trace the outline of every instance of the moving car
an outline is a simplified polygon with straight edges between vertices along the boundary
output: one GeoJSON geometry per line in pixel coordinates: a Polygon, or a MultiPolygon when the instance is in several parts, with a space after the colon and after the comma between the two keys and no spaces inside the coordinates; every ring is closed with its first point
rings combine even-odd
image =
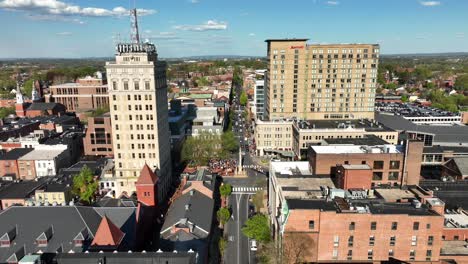
{"type": "Polygon", "coordinates": [[[256,240],[251,240],[251,251],[257,251],[257,244],[256,240]]]}

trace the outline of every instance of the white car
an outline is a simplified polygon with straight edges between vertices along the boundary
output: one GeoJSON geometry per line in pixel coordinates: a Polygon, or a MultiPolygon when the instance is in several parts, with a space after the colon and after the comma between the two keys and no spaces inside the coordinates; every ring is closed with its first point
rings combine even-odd
{"type": "Polygon", "coordinates": [[[251,243],[251,251],[257,251],[257,244],[256,240],[252,240],[251,243]]]}

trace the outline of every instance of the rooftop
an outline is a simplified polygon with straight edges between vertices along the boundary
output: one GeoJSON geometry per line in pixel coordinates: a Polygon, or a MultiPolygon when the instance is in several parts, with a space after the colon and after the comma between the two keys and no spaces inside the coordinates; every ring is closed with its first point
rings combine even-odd
{"type": "Polygon", "coordinates": [[[468,126],[459,125],[451,126],[418,125],[398,115],[386,114],[380,113],[376,113],[376,120],[384,125],[396,130],[399,131],[415,132],[434,135],[433,143],[438,144],[447,143],[454,144],[462,144],[468,142],[468,126]]]}
{"type": "Polygon", "coordinates": [[[281,192],[284,197],[291,198],[309,198],[307,199],[316,198],[320,198],[324,196],[323,190],[327,188],[334,188],[335,186],[331,178],[325,177],[314,177],[310,177],[298,178],[276,178],[277,184],[281,189],[281,192]]]}
{"type": "Polygon", "coordinates": [[[464,246],[466,246],[467,242],[463,240],[459,240],[461,241],[443,241],[441,249],[441,258],[446,255],[449,256],[459,256],[463,255],[464,256],[468,256],[468,248],[464,246]]]}
{"type": "Polygon", "coordinates": [[[371,167],[369,165],[365,164],[344,164],[342,165],[341,165],[344,169],[349,170],[362,170],[371,169],[371,167]]]}
{"type": "Polygon", "coordinates": [[[450,228],[464,228],[468,229],[468,214],[466,211],[462,210],[458,211],[452,210],[446,210],[446,212],[444,216],[445,218],[445,227],[450,228]]]}
{"type": "Polygon", "coordinates": [[[409,190],[405,190],[397,188],[376,188],[375,190],[374,188],[374,193],[383,198],[385,201],[390,202],[394,202],[399,201],[408,200],[416,198],[415,194],[409,190]]]}
{"type": "Polygon", "coordinates": [[[379,122],[366,119],[352,119],[350,120],[296,120],[295,125],[297,129],[304,130],[331,129],[348,130],[359,129],[365,131],[395,131],[390,128],[379,122]]]}
{"type": "Polygon", "coordinates": [[[56,256],[59,263],[75,264],[90,263],[97,263],[105,257],[106,264],[119,264],[123,263],[144,264],[152,263],[153,264],[162,264],[166,263],[177,264],[193,264],[197,263],[197,252],[161,252],[107,252],[99,253],[101,252],[73,253],[60,253],[56,256]]]}
{"type": "Polygon", "coordinates": [[[277,176],[278,177],[298,177],[300,178],[307,175],[312,175],[312,172],[310,170],[308,161],[294,161],[290,162],[270,162],[270,172],[277,176]]]}
{"type": "Polygon", "coordinates": [[[0,155],[0,160],[16,160],[25,155],[33,150],[32,148],[15,148],[17,149],[13,149],[5,153],[0,155]]]}
{"type": "Polygon", "coordinates": [[[388,144],[387,145],[373,146],[348,145],[338,145],[316,146],[310,146],[310,148],[314,150],[315,153],[322,154],[362,154],[366,153],[379,154],[389,153],[392,154],[401,153],[397,146],[388,144]]]}
{"type": "Polygon", "coordinates": [[[407,103],[376,103],[376,111],[382,112],[393,113],[405,117],[439,117],[454,116],[458,116],[458,114],[443,110],[435,108],[407,103]]]}
{"type": "Polygon", "coordinates": [[[297,41],[304,42],[302,41],[307,41],[310,39],[304,39],[306,38],[302,39],[290,38],[285,38],[283,39],[266,39],[265,42],[284,42],[297,41]]]}
{"type": "Polygon", "coordinates": [[[19,160],[50,160],[55,158],[65,151],[66,150],[59,149],[61,150],[38,150],[36,149],[19,158],[19,160]]]}
{"type": "Polygon", "coordinates": [[[374,135],[365,135],[361,138],[331,138],[323,139],[324,143],[321,144],[323,145],[365,145],[370,146],[383,145],[388,144],[388,142],[374,135]]]}

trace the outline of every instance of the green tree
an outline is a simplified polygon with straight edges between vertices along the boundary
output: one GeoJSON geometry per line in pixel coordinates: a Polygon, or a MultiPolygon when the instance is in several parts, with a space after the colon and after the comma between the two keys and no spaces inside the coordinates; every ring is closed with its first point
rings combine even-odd
{"type": "Polygon", "coordinates": [[[219,187],[220,191],[220,195],[225,198],[229,196],[232,192],[232,186],[229,184],[223,184],[219,187]]]}
{"type": "Polygon", "coordinates": [[[192,165],[196,166],[200,166],[207,165],[208,161],[212,158],[221,158],[225,156],[225,152],[222,147],[222,143],[221,136],[216,135],[208,133],[203,133],[195,137],[188,137],[185,141],[182,147],[181,155],[181,159],[186,162],[192,165]]]}
{"type": "Polygon", "coordinates": [[[407,95],[405,94],[404,93],[401,97],[401,101],[405,103],[406,101],[407,103],[409,99],[407,95]]]}
{"type": "Polygon", "coordinates": [[[257,212],[258,212],[262,209],[264,205],[263,200],[264,202],[264,194],[263,190],[258,190],[252,198],[252,202],[254,205],[257,212]]]}
{"type": "Polygon", "coordinates": [[[225,237],[221,237],[218,243],[219,251],[221,256],[225,255],[224,254],[224,252],[227,246],[227,242],[228,242],[226,238],[225,237]]]}
{"type": "Polygon", "coordinates": [[[247,95],[245,91],[242,91],[239,101],[242,106],[246,106],[248,99],[247,95]]]}
{"type": "Polygon", "coordinates": [[[93,174],[90,168],[85,165],[81,170],[79,174],[74,176],[73,181],[73,185],[72,190],[73,194],[79,196],[81,201],[90,204],[94,198],[98,189],[98,183],[93,174]]]}
{"type": "Polygon", "coordinates": [[[235,152],[238,148],[239,147],[238,142],[232,130],[227,130],[229,131],[224,132],[221,137],[223,151],[228,152],[235,152]]]}
{"type": "Polygon", "coordinates": [[[465,74],[458,77],[457,78],[455,82],[454,87],[458,90],[468,91],[468,73],[465,74]]]}
{"type": "Polygon", "coordinates": [[[30,79],[28,80],[23,84],[22,91],[25,96],[29,98],[31,98],[32,90],[33,85],[34,81],[33,79],[30,79]]]}
{"type": "Polygon", "coordinates": [[[0,119],[1,119],[5,118],[11,114],[15,114],[15,108],[13,107],[3,107],[1,108],[0,109],[0,119]]]}
{"type": "Polygon", "coordinates": [[[222,207],[217,212],[217,217],[220,223],[224,226],[230,218],[231,216],[231,214],[228,208],[222,207]]]}
{"type": "Polygon", "coordinates": [[[267,216],[266,216],[262,214],[259,214],[255,215],[246,221],[245,227],[242,228],[242,232],[248,237],[256,240],[263,243],[269,242],[271,238],[270,235],[270,230],[267,216]]]}

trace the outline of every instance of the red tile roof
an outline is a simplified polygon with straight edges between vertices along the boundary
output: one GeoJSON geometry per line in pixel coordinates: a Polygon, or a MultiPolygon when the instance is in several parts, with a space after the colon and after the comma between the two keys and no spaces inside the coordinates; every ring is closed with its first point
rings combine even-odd
{"type": "Polygon", "coordinates": [[[106,217],[108,216],[104,216],[102,219],[95,236],[92,242],[92,245],[105,246],[119,246],[125,234],[113,223],[106,217]]]}
{"type": "Polygon", "coordinates": [[[136,184],[156,184],[157,180],[158,182],[158,177],[150,167],[146,164],[145,165],[141,171],[140,174],[140,176],[137,181],[136,184]]]}

